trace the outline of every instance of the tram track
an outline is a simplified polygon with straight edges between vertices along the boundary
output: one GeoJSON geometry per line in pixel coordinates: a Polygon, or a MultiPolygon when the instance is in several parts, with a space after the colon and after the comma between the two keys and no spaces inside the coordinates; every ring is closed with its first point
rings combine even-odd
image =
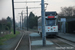
{"type": "Polygon", "coordinates": [[[75,47],[74,43],[75,45],[75,43],[71,42],[61,38],[57,38],[60,40],[63,42],[64,42],[74,47],[75,47]]]}
{"type": "Polygon", "coordinates": [[[56,49],[67,50],[71,49],[69,50],[75,50],[75,46],[69,43],[68,43],[60,38],[54,38],[56,39],[52,38],[54,39],[47,39],[47,40],[52,42],[56,45],[56,49]]]}
{"type": "Polygon", "coordinates": [[[14,50],[18,50],[17,49],[21,42],[24,35],[25,34],[23,34],[19,41],[14,50]]]}
{"type": "Polygon", "coordinates": [[[29,47],[29,36],[27,32],[23,32],[21,37],[16,46],[14,49],[15,50],[30,50],[29,47]]]}

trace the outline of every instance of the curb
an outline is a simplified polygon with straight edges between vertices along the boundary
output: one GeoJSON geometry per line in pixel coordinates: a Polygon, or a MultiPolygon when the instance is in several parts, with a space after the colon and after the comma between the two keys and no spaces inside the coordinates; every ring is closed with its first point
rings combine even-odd
{"type": "Polygon", "coordinates": [[[30,35],[29,38],[29,50],[31,50],[31,46],[30,35]]]}

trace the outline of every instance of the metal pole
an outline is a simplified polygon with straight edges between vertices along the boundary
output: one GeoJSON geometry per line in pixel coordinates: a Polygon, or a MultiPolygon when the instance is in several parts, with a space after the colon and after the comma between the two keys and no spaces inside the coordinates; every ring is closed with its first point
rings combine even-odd
{"type": "Polygon", "coordinates": [[[64,34],[66,30],[65,27],[66,29],[65,24],[65,20],[64,23],[64,34]]]}
{"type": "Polygon", "coordinates": [[[28,30],[28,6],[26,7],[27,11],[27,32],[28,30]]]}
{"type": "Polygon", "coordinates": [[[45,27],[45,11],[44,0],[41,0],[41,8],[42,20],[42,33],[43,45],[44,47],[46,44],[46,38],[45,27]]]}
{"type": "Polygon", "coordinates": [[[21,15],[20,17],[20,30],[21,28],[21,15]]]}
{"type": "Polygon", "coordinates": [[[14,0],[12,0],[12,5],[13,17],[13,25],[14,35],[16,33],[15,30],[15,17],[14,6],[14,0]]]}
{"type": "Polygon", "coordinates": [[[23,29],[23,11],[21,12],[22,18],[22,31],[23,29]]]}

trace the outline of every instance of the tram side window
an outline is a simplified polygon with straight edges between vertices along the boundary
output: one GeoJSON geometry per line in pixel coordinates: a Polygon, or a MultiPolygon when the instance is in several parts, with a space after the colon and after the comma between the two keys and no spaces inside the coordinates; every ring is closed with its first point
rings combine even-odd
{"type": "Polygon", "coordinates": [[[38,21],[38,26],[41,26],[41,20],[38,21]]]}
{"type": "Polygon", "coordinates": [[[46,20],[46,26],[55,26],[55,20],[46,20]]]}

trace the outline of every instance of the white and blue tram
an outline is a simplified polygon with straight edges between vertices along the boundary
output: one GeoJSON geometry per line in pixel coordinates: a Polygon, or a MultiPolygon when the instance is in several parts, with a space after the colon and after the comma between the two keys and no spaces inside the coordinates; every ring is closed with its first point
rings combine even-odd
{"type": "MultiPolygon", "coordinates": [[[[45,12],[45,26],[46,36],[52,35],[50,36],[56,36],[58,33],[58,17],[56,12],[45,12]]],[[[38,31],[42,36],[42,19],[41,16],[38,20],[38,31]]]]}

